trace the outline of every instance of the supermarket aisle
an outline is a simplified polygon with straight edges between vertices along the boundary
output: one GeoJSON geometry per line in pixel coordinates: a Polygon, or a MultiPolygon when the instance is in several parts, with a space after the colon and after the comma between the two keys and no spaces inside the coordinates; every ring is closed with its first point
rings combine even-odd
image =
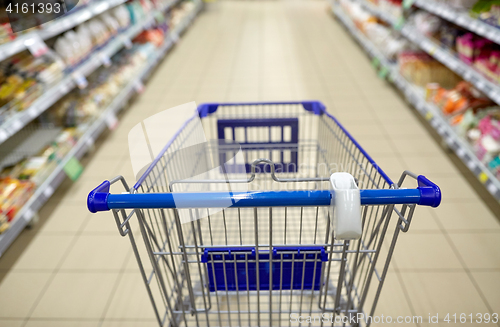
{"type": "MultiPolygon", "coordinates": [[[[500,224],[401,99],[386,83],[378,78],[364,54],[329,13],[327,3],[323,1],[288,1],[278,2],[256,1],[223,1],[210,4],[153,76],[144,92],[123,116],[117,129],[108,135],[92,156],[80,180],[72,185],[68,183],[58,190],[40,214],[41,222],[34,229],[25,231],[0,261],[0,326],[106,326],[156,326],[152,312],[127,239],[120,237],[110,214],[91,215],[85,210],[86,193],[105,179],[121,173],[132,181],[132,171],[128,156],[127,135],[130,128],[143,119],[157,112],[185,102],[317,99],[322,100],[394,180],[405,168],[427,175],[442,187],[444,197],[442,206],[437,210],[419,208],[409,232],[400,236],[399,243],[379,306],[378,314],[397,316],[438,314],[443,317],[448,313],[485,313],[500,309],[500,224]]],[[[173,120],[164,130],[172,134],[181,123],[173,120]]]]}

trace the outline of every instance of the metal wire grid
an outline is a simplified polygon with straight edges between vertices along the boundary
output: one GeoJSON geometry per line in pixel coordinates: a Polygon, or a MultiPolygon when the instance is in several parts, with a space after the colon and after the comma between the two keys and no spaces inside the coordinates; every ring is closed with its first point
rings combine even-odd
{"type": "MultiPolygon", "coordinates": [[[[398,210],[391,206],[363,206],[363,235],[359,241],[335,241],[331,212],[328,207],[222,209],[217,212],[202,213],[199,209],[186,209],[193,218],[190,223],[181,224],[178,209],[157,209],[137,210],[127,213],[123,210],[114,212],[121,234],[129,236],[160,325],[185,326],[245,326],[290,325],[290,313],[314,315],[331,314],[333,319],[335,315],[346,316],[367,311],[373,315],[399,231],[407,230],[414,208],[405,206],[398,210]],[[258,254],[279,246],[323,246],[328,254],[328,261],[322,265],[320,290],[286,290],[232,291],[220,290],[210,293],[207,268],[200,258],[205,248],[229,247],[254,247],[258,254]],[[152,270],[146,274],[144,263],[130,228],[130,218],[136,214],[140,229],[152,270]],[[390,246],[383,244],[393,210],[400,216],[390,246]],[[197,219],[203,214],[206,219],[197,219]]],[[[297,108],[284,108],[281,116],[297,115],[302,126],[306,120],[311,126],[300,128],[299,157],[308,167],[318,167],[318,163],[331,164],[339,171],[347,171],[357,178],[361,188],[390,188],[389,184],[334,120],[324,116],[319,117],[297,108]],[[313,135],[317,141],[316,146],[310,142],[313,135]]],[[[215,160],[214,151],[204,151],[196,161],[191,158],[174,158],[183,153],[175,151],[191,138],[200,139],[199,130],[194,127],[195,123],[188,123],[140,187],[132,192],[168,192],[170,180],[193,171],[200,162],[215,160]]],[[[265,183],[255,183],[266,189],[275,182],[265,173],[258,176],[265,183]]],[[[332,172],[306,169],[310,177],[328,177],[332,172]]],[[[312,182],[312,188],[328,188],[328,182],[312,182]]],[[[261,107],[256,110],[257,117],[269,117],[266,110],[261,107]]],[[[257,254],[257,261],[262,260],[272,266],[281,263],[268,259],[260,259],[257,254]]],[[[237,115],[240,108],[228,108],[232,115],[237,115]]],[[[221,107],[220,113],[223,118],[231,116],[221,107]]],[[[237,260],[225,260],[224,265],[237,264],[237,260]]],[[[219,118],[219,111],[206,119],[219,118]]],[[[247,116],[253,113],[249,108],[243,108],[247,116]]],[[[204,122],[205,134],[211,125],[204,122]]],[[[291,185],[309,184],[296,182],[291,185]]]]}

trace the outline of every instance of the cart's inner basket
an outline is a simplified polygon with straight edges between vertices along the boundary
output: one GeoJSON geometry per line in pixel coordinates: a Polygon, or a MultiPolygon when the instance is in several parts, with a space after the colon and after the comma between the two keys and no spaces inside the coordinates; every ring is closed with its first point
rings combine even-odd
{"type": "MultiPolygon", "coordinates": [[[[376,261],[388,226],[388,209],[383,206],[366,206],[362,208],[363,234],[360,240],[342,242],[334,239],[334,225],[329,206],[249,207],[236,208],[230,203],[225,208],[145,209],[140,211],[140,221],[153,268],[148,280],[161,294],[153,294],[156,305],[164,310],[164,317],[172,317],[179,326],[213,325],[218,326],[257,326],[263,319],[275,321],[272,325],[288,324],[292,313],[322,314],[326,312],[349,316],[351,312],[361,312],[375,300],[370,285],[373,273],[379,274],[385,260],[376,261]]],[[[347,172],[353,175],[361,189],[389,189],[390,185],[378,169],[338,123],[326,115],[317,115],[304,109],[302,105],[219,105],[218,110],[197,122],[193,121],[186,125],[137,191],[141,193],[164,192],[203,192],[327,190],[331,187],[328,179],[333,172],[347,172]],[[269,160],[256,165],[252,174],[252,163],[259,159],[269,160]],[[275,171],[275,179],[270,172],[272,167],[275,171]],[[187,146],[190,151],[181,151],[187,146]]],[[[375,277],[373,284],[382,285],[375,277]]]]}
{"type": "MultiPolygon", "coordinates": [[[[266,158],[271,160],[274,164],[275,172],[280,173],[284,172],[293,173],[297,172],[298,164],[299,118],[267,118],[265,119],[218,119],[217,124],[219,147],[219,162],[225,163],[226,173],[251,173],[251,162],[238,163],[234,156],[241,148],[245,157],[251,158],[251,154],[261,151],[267,152],[266,158]],[[251,137],[258,134],[257,138],[251,137]]],[[[269,164],[258,164],[256,168],[256,173],[271,173],[271,168],[269,164]]]]}

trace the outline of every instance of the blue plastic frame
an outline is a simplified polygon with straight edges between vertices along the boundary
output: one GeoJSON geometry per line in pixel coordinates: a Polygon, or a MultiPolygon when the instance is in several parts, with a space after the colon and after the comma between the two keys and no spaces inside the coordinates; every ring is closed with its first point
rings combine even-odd
{"type": "Polygon", "coordinates": [[[323,247],[279,247],[273,248],[271,261],[269,251],[262,251],[256,252],[255,248],[206,248],[201,257],[201,262],[206,263],[208,272],[209,288],[211,292],[220,291],[270,290],[288,290],[292,289],[319,290],[321,285],[322,263],[328,261],[328,255],[323,247]],[[257,253],[259,262],[257,273],[257,253]],[[272,277],[272,285],[269,284],[272,277]],[[294,259],[294,262],[288,261],[294,259]]]}
{"type": "MultiPolygon", "coordinates": [[[[298,153],[299,131],[299,122],[298,118],[272,118],[268,119],[219,119],[217,122],[217,127],[219,144],[235,144],[235,150],[239,150],[239,144],[250,145],[252,150],[256,149],[260,150],[265,149],[264,145],[270,144],[274,146],[272,150],[281,150],[281,157],[280,161],[274,161],[275,171],[278,173],[296,173],[298,169],[298,153]],[[248,142],[247,131],[249,127],[281,127],[281,140],[278,142],[248,142]],[[245,129],[245,138],[244,142],[232,143],[225,142],[226,138],[225,132],[226,128],[231,128],[232,132],[232,140],[235,141],[235,129],[240,127],[245,129]],[[285,127],[290,127],[291,130],[290,141],[285,141],[283,132],[285,127]],[[283,151],[290,151],[290,162],[284,162],[284,156],[283,151]],[[293,148],[283,146],[288,144],[294,144],[293,148]]],[[[251,173],[251,163],[239,164],[235,164],[227,163],[227,149],[221,149],[219,146],[219,162],[224,163],[225,173],[251,173]]],[[[271,169],[270,164],[259,164],[257,173],[270,173],[271,169]]],[[[269,139],[271,139],[271,133],[269,129],[269,139]]]]}

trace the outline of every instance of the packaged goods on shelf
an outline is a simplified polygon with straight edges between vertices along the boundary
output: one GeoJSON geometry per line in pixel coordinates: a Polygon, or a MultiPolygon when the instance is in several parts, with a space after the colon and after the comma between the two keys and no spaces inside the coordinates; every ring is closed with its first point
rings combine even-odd
{"type": "Polygon", "coordinates": [[[472,16],[484,22],[493,26],[500,27],[500,2],[491,0],[488,1],[484,0],[477,0],[471,10],[472,16]]]}
{"type": "Polygon", "coordinates": [[[498,83],[500,82],[500,46],[488,39],[484,38],[452,24],[424,11],[419,11],[410,17],[409,22],[415,26],[421,33],[435,40],[452,53],[456,53],[460,60],[466,64],[472,66],[484,76],[491,81],[498,83]]]}
{"type": "Polygon", "coordinates": [[[75,66],[89,56],[92,51],[101,47],[111,38],[117,34],[120,30],[126,28],[129,24],[130,20],[130,16],[124,5],[116,7],[111,13],[105,13],[86,22],[78,26],[75,30],[71,30],[58,37],[54,44],[54,49],[61,57],[69,67],[75,66]]]}
{"type": "Polygon", "coordinates": [[[454,8],[463,9],[469,9],[473,7],[478,1],[479,0],[435,0],[435,1],[446,5],[454,8]]]}
{"type": "Polygon", "coordinates": [[[424,87],[431,83],[437,83],[445,88],[452,88],[460,82],[461,78],[445,66],[434,59],[425,53],[418,51],[405,51],[400,54],[398,59],[399,71],[404,78],[421,87],[424,87]]]}
{"type": "Polygon", "coordinates": [[[24,181],[8,177],[2,177],[0,180],[0,231],[4,231],[7,226],[5,221],[10,222],[19,210],[29,198],[33,192],[35,188],[34,184],[29,181],[24,181]]]}
{"type": "Polygon", "coordinates": [[[400,17],[403,15],[402,0],[378,0],[378,7],[384,12],[388,13],[390,16],[395,17],[400,17]]]}
{"type": "Polygon", "coordinates": [[[456,128],[470,143],[478,159],[482,162],[494,173],[497,178],[500,178],[500,107],[492,107],[474,112],[472,109],[467,111],[463,116],[461,120],[456,123],[456,128]]]}
{"type": "Polygon", "coordinates": [[[492,106],[494,105],[493,101],[488,98],[478,91],[469,82],[462,81],[453,88],[451,89],[442,88],[438,83],[431,83],[426,86],[426,100],[435,104],[441,109],[444,115],[449,116],[453,116],[456,117],[450,121],[453,123],[462,119],[456,116],[462,114],[467,110],[472,110],[475,112],[480,109],[492,106]]]}
{"type": "Polygon", "coordinates": [[[46,89],[56,82],[62,79],[65,66],[63,62],[51,51],[37,58],[25,53],[14,56],[11,60],[5,61],[0,65],[0,123],[10,116],[14,113],[25,109],[31,105],[43,92],[46,89]]]}
{"type": "Polygon", "coordinates": [[[169,12],[169,29],[173,29],[181,22],[183,18],[193,10],[195,6],[194,2],[190,1],[183,1],[169,12]]]}
{"type": "Polygon", "coordinates": [[[14,190],[8,193],[3,192],[0,197],[5,206],[0,206],[0,233],[5,230],[19,209],[29,198],[37,186],[41,185],[75,145],[85,132],[124,87],[153,56],[157,47],[148,41],[141,44],[135,42],[131,49],[124,49],[112,58],[113,65],[90,75],[88,80],[89,84],[85,89],[72,91],[49,110],[40,116],[36,123],[42,126],[53,126],[62,128],[57,137],[40,151],[31,157],[21,157],[17,163],[7,167],[3,167],[0,176],[0,191],[4,184],[14,190]]]}
{"type": "Polygon", "coordinates": [[[396,60],[399,53],[410,47],[409,42],[394,31],[392,27],[385,24],[369,13],[363,7],[357,3],[345,0],[340,2],[344,10],[351,18],[359,30],[367,36],[386,58],[392,61],[396,60]]]}

